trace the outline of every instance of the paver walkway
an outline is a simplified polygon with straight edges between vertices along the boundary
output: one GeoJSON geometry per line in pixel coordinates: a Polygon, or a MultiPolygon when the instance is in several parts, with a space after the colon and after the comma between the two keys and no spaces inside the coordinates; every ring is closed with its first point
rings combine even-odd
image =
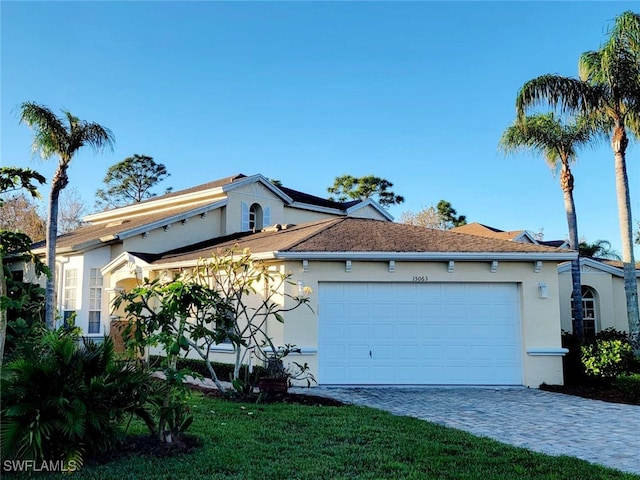
{"type": "Polygon", "coordinates": [[[621,470],[640,474],[640,406],[616,404],[527,388],[449,388],[423,387],[399,388],[391,387],[369,388],[346,388],[319,387],[310,389],[291,389],[297,393],[305,393],[329,397],[348,403],[386,410],[394,414],[410,416],[470,432],[476,435],[489,437],[505,443],[553,455],[568,455],[621,470]]]}

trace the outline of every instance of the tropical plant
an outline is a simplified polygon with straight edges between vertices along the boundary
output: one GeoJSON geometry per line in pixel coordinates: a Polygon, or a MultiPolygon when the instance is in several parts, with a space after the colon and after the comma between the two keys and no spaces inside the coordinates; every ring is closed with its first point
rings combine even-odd
{"type": "Polygon", "coordinates": [[[50,269],[50,274],[46,282],[46,297],[45,321],[48,328],[53,329],[55,320],[55,268],[56,245],[58,226],[58,204],[60,193],[69,183],[67,171],[71,161],[80,148],[87,145],[98,151],[113,147],[114,137],[108,129],[96,123],[90,123],[74,116],[69,111],[63,110],[64,118],[57,117],[48,107],[32,102],[25,102],[20,107],[20,123],[24,123],[34,130],[34,138],[32,144],[33,154],[39,153],[43,159],[48,159],[54,156],[58,158],[58,165],[52,180],[49,201],[49,212],[47,224],[46,251],[46,263],[50,269]]]}
{"type": "Polygon", "coordinates": [[[519,118],[523,117],[529,108],[541,104],[547,104],[564,112],[575,113],[587,116],[600,127],[600,131],[610,138],[614,159],[619,222],[621,235],[627,314],[631,339],[636,352],[640,352],[640,327],[636,273],[633,249],[633,231],[628,179],[625,156],[628,143],[628,131],[637,136],[640,132],[640,15],[629,10],[617,16],[609,33],[608,40],[596,51],[589,51],[582,54],[579,60],[579,79],[549,74],[538,77],[525,83],[518,93],[516,107],[519,118]]]}
{"type": "Polygon", "coordinates": [[[354,177],[350,175],[344,175],[336,178],[333,185],[327,189],[330,194],[329,200],[343,202],[350,200],[363,200],[369,198],[377,199],[378,203],[385,208],[395,204],[399,204],[404,202],[404,197],[397,195],[389,189],[393,188],[393,183],[385,179],[371,175],[360,177],[354,177]]]}
{"type": "Polygon", "coordinates": [[[157,195],[149,190],[170,176],[166,169],[165,165],[156,163],[151,156],[135,154],[131,157],[128,157],[122,161],[109,167],[103,181],[105,185],[105,189],[98,189],[96,193],[97,200],[96,205],[105,208],[117,207],[139,202],[157,195]]]}
{"type": "Polygon", "coordinates": [[[145,404],[152,395],[152,379],[134,363],[116,359],[112,340],[106,336],[101,343],[79,344],[77,336],[61,330],[45,331],[35,351],[7,364],[2,372],[1,443],[0,452],[3,459],[43,461],[72,461],[81,466],[86,455],[105,451],[115,446],[123,433],[120,425],[128,416],[139,415],[151,429],[154,424],[145,404]]]}
{"type": "Polygon", "coordinates": [[[611,242],[601,239],[590,243],[582,240],[579,244],[579,252],[580,256],[585,257],[606,259],[621,260],[620,255],[616,251],[611,248],[611,242]]]}
{"type": "MultiPolygon", "coordinates": [[[[7,295],[7,286],[3,258],[8,254],[17,255],[19,259],[27,260],[33,259],[37,273],[49,274],[38,260],[31,255],[24,252],[30,252],[31,240],[26,234],[9,230],[0,229],[0,367],[3,362],[8,320],[7,312],[13,301],[7,295]]],[[[14,167],[0,167],[0,194],[24,188],[34,199],[39,197],[36,182],[40,184],[45,183],[45,178],[40,174],[32,170],[14,167]]],[[[0,195],[0,207],[4,204],[0,195]]]]}
{"type": "Polygon", "coordinates": [[[595,343],[581,346],[582,358],[582,362],[586,372],[590,377],[610,381],[627,372],[633,359],[632,348],[628,342],[614,339],[608,340],[597,339],[595,343]]]}
{"type": "MultiPolygon", "coordinates": [[[[574,121],[564,122],[552,113],[547,113],[518,118],[513,124],[506,129],[501,138],[499,144],[500,149],[507,154],[523,150],[532,150],[542,155],[555,176],[559,170],[560,184],[564,197],[564,205],[569,233],[569,242],[571,250],[578,250],[579,242],[576,209],[573,195],[574,185],[574,178],[571,168],[571,163],[575,162],[578,148],[590,142],[594,134],[594,127],[586,118],[581,117],[574,121]]],[[[580,266],[579,259],[575,258],[572,262],[571,268],[574,309],[574,319],[575,333],[580,339],[584,337],[582,302],[580,266]]]]}
{"type": "Polygon", "coordinates": [[[123,311],[129,323],[124,332],[126,343],[142,352],[149,346],[161,346],[168,360],[161,368],[168,368],[167,377],[175,372],[180,355],[194,352],[203,360],[212,379],[220,391],[225,390],[210,358],[212,346],[226,342],[234,347],[235,359],[231,381],[239,380],[243,364],[251,364],[253,359],[266,364],[269,353],[277,350],[266,330],[268,319],[284,322],[283,314],[308,303],[310,291],[307,287],[299,297],[286,293],[285,286],[291,284],[291,274],[281,273],[262,261],[254,259],[248,249],[234,248],[213,252],[210,258],[199,262],[193,273],[184,273],[169,280],[160,276],[152,280],[145,279],[141,285],[118,295],[114,300],[114,311],[123,311]]]}

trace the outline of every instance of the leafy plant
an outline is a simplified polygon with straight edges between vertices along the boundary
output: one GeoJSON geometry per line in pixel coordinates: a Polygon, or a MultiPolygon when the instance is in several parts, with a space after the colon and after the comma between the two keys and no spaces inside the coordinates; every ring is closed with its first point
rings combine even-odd
{"type": "Polygon", "coordinates": [[[597,339],[595,343],[581,347],[582,357],[582,362],[588,375],[592,377],[610,381],[627,371],[633,358],[632,348],[629,342],[617,339],[605,340],[601,339],[597,339]]]}
{"type": "Polygon", "coordinates": [[[148,426],[154,425],[145,406],[151,392],[149,375],[134,363],[116,359],[112,341],[108,336],[100,343],[78,343],[75,336],[60,329],[45,332],[34,351],[14,360],[5,366],[1,377],[2,399],[0,437],[2,443],[0,450],[2,458],[41,461],[59,460],[72,461],[81,464],[86,454],[108,450],[115,446],[123,433],[119,425],[127,415],[137,415],[144,419],[148,426]]]}
{"type": "Polygon", "coordinates": [[[622,375],[617,378],[613,381],[613,386],[617,388],[621,391],[628,395],[636,401],[640,401],[640,374],[628,374],[622,375]]]}

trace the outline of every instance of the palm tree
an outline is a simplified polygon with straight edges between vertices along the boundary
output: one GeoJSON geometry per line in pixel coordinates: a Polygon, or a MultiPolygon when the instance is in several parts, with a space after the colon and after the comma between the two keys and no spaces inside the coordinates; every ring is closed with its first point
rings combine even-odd
{"type": "MultiPolygon", "coordinates": [[[[576,211],[573,194],[574,184],[574,178],[569,165],[576,160],[576,148],[590,142],[594,131],[593,127],[583,118],[579,118],[574,122],[564,123],[552,113],[547,113],[520,118],[505,130],[500,140],[500,147],[503,152],[510,153],[525,149],[533,150],[542,154],[555,175],[560,169],[560,185],[564,194],[564,203],[569,233],[570,248],[577,251],[579,243],[576,211]]],[[[574,332],[581,340],[584,334],[583,327],[582,297],[579,259],[575,258],[572,262],[572,278],[574,306],[574,332]]]]}
{"type": "Polygon", "coordinates": [[[114,137],[109,130],[95,123],[90,123],[79,119],[63,109],[64,118],[57,117],[48,107],[31,102],[25,102],[20,107],[20,123],[24,123],[34,130],[34,136],[32,147],[34,154],[38,152],[43,159],[48,159],[54,156],[58,157],[59,161],[52,181],[49,202],[49,213],[47,223],[46,252],[46,263],[50,270],[50,275],[46,281],[45,308],[45,322],[48,328],[53,328],[55,324],[55,278],[56,274],[55,265],[58,211],[58,201],[60,193],[69,183],[67,170],[73,157],[82,146],[89,145],[95,152],[100,151],[107,147],[113,149],[114,137]]]}
{"type": "Polygon", "coordinates": [[[611,242],[601,239],[590,243],[584,241],[579,243],[579,250],[580,256],[585,257],[605,259],[616,260],[621,260],[620,255],[616,251],[611,248],[611,242]]]}
{"type": "Polygon", "coordinates": [[[609,40],[597,51],[590,51],[582,54],[579,61],[579,79],[569,78],[556,75],[544,75],[529,81],[520,89],[516,102],[516,109],[519,116],[524,116],[528,108],[541,104],[547,104],[564,112],[585,114],[600,124],[601,132],[610,137],[614,158],[618,213],[622,244],[622,254],[629,334],[635,351],[640,353],[640,325],[635,262],[633,250],[633,232],[630,197],[625,155],[628,142],[627,129],[636,136],[640,136],[640,15],[627,11],[616,17],[613,28],[609,31],[609,40]]]}

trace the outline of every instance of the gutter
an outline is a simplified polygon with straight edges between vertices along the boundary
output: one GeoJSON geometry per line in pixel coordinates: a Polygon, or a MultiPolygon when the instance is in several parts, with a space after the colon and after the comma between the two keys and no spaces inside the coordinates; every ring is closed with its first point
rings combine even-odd
{"type": "Polygon", "coordinates": [[[275,252],[275,258],[279,259],[294,260],[347,260],[380,261],[389,260],[408,261],[433,260],[444,261],[448,260],[471,261],[478,260],[529,261],[538,260],[555,261],[574,260],[578,256],[577,252],[570,253],[562,252],[519,252],[515,253],[499,252],[493,253],[485,252],[362,252],[275,252]]]}

